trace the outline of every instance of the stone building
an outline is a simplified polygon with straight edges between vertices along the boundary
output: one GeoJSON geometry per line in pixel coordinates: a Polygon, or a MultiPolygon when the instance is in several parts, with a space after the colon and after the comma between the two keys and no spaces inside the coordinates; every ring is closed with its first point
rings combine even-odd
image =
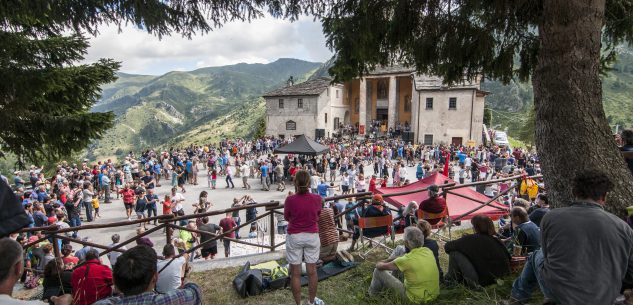
{"type": "Polygon", "coordinates": [[[364,76],[341,84],[331,84],[329,79],[317,79],[275,90],[264,95],[266,102],[267,135],[284,136],[304,134],[317,138],[334,136],[339,133],[342,126],[351,126],[355,133],[364,136],[379,136],[389,131],[401,136],[407,141],[429,145],[444,143],[467,144],[470,139],[477,144],[481,143],[483,123],[484,100],[487,93],[481,90],[479,80],[448,86],[442,85],[442,78],[416,74],[413,69],[400,66],[378,68],[364,76]]]}
{"type": "Polygon", "coordinates": [[[263,96],[266,101],[266,134],[277,136],[282,138],[304,134],[314,138],[330,137],[334,135],[334,130],[340,125],[338,120],[332,118],[342,118],[349,107],[343,103],[343,85],[337,84],[331,84],[331,80],[326,78],[320,78],[278,89],[267,93],[263,96]]]}

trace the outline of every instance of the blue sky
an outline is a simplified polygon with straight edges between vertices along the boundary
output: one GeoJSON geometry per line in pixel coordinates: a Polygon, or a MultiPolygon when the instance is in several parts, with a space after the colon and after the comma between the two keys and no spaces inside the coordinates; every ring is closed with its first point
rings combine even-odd
{"type": "Polygon", "coordinates": [[[288,21],[267,17],[249,23],[239,22],[228,23],[223,27],[207,34],[193,37],[189,40],[177,34],[160,40],[156,37],[133,27],[125,27],[120,34],[116,25],[102,28],[99,35],[90,39],[91,46],[84,62],[93,62],[100,58],[110,58],[122,62],[121,72],[140,74],[158,75],[175,70],[188,71],[203,67],[233,64],[242,62],[251,63],[268,63],[282,57],[295,58],[323,63],[333,55],[326,47],[320,22],[314,22],[312,18],[304,17],[293,23],[288,21]]]}

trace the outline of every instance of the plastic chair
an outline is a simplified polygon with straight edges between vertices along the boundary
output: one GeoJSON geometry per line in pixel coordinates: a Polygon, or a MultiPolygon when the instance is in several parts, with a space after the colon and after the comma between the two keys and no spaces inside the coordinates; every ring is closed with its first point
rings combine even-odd
{"type": "Polygon", "coordinates": [[[395,242],[395,235],[390,233],[394,232],[393,223],[393,218],[391,214],[388,215],[375,217],[359,217],[358,221],[358,225],[360,233],[360,240],[363,245],[363,238],[368,238],[377,245],[370,246],[368,251],[367,249],[364,254],[361,250],[360,256],[364,258],[366,254],[375,248],[379,246],[385,249],[386,252],[390,254],[394,250],[384,244],[389,237],[392,242],[392,246],[395,242]],[[378,241],[376,241],[368,237],[363,237],[363,230],[373,228],[380,228],[381,227],[387,227],[387,232],[381,236],[383,237],[378,241]]]}
{"type": "Polygon", "coordinates": [[[438,239],[443,239],[448,241],[452,240],[451,227],[450,219],[447,207],[442,212],[438,213],[433,213],[425,211],[421,209],[417,209],[417,215],[419,220],[440,220],[436,224],[432,224],[431,227],[435,232],[432,231],[431,235],[437,236],[438,239]],[[448,233],[449,231],[448,237],[441,235],[440,232],[441,231],[448,226],[448,233]]]}

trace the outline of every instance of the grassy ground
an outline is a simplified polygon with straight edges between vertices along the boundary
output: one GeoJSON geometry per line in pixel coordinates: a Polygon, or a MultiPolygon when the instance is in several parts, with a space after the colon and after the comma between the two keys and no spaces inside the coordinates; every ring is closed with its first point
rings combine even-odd
{"type": "MultiPolygon", "coordinates": [[[[380,297],[369,297],[366,293],[371,281],[371,277],[375,264],[378,260],[386,258],[386,252],[377,249],[368,259],[349,271],[330,278],[319,283],[317,296],[325,301],[329,305],[346,305],[359,304],[382,305],[390,304],[397,305],[412,304],[405,300],[399,300],[394,294],[386,294],[380,297]]],[[[237,304],[275,305],[280,304],[292,304],[292,295],[289,289],[285,289],[268,292],[261,295],[243,299],[238,296],[232,285],[232,280],[239,271],[240,267],[233,267],[192,274],[192,281],[201,285],[204,293],[205,304],[224,304],[228,305],[237,304]]],[[[518,275],[514,274],[500,280],[495,284],[480,290],[472,290],[460,287],[450,289],[442,287],[440,297],[431,304],[449,305],[483,305],[496,304],[509,297],[513,279],[518,275]]],[[[440,256],[440,263],[446,272],[448,266],[448,256],[441,251],[440,256]]],[[[536,297],[532,304],[540,304],[540,295],[536,297]]],[[[307,287],[303,288],[304,303],[307,295],[307,287]]]]}

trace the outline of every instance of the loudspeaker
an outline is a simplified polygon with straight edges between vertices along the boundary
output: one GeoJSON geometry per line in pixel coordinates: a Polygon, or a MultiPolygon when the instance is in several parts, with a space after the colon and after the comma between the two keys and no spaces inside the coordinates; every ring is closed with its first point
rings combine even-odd
{"type": "Polygon", "coordinates": [[[410,142],[413,143],[414,139],[414,132],[410,131],[404,131],[402,134],[402,140],[406,142],[410,142]]]}
{"type": "Polygon", "coordinates": [[[325,136],[325,129],[315,129],[315,140],[317,139],[324,138],[325,136]]]}

